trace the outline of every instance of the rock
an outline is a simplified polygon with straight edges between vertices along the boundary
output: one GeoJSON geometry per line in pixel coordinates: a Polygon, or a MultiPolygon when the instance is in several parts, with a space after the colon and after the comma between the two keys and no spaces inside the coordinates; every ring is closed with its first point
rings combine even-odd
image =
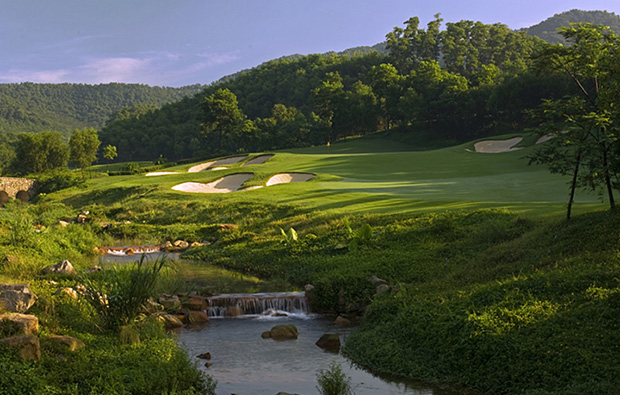
{"type": "Polygon", "coordinates": [[[69,336],[52,335],[47,338],[47,340],[55,344],[60,345],[70,351],[76,351],[81,349],[85,347],[85,344],[80,340],[76,338],[69,336]]]}
{"type": "Polygon", "coordinates": [[[183,302],[182,307],[186,308],[193,311],[201,311],[205,310],[207,306],[205,304],[204,298],[200,296],[192,296],[187,299],[187,300],[183,302]]]}
{"type": "Polygon", "coordinates": [[[338,334],[332,334],[326,334],[322,335],[320,339],[315,343],[319,347],[331,351],[337,351],[340,347],[340,339],[338,334]]]}
{"type": "Polygon", "coordinates": [[[226,307],[226,316],[231,317],[237,317],[242,315],[243,313],[243,311],[241,307],[237,306],[226,307]]]}
{"type": "Polygon", "coordinates": [[[159,297],[158,301],[165,309],[166,310],[171,311],[175,311],[181,308],[181,301],[179,297],[175,295],[163,294],[159,297]]]}
{"type": "Polygon", "coordinates": [[[189,247],[189,243],[183,240],[176,240],[172,245],[178,249],[186,249],[189,247]]]}
{"type": "Polygon", "coordinates": [[[263,339],[267,338],[271,338],[271,333],[270,331],[266,331],[262,333],[261,336],[263,339]]]}
{"type": "Polygon", "coordinates": [[[30,292],[29,284],[0,284],[0,312],[11,312],[24,313],[35,303],[37,299],[36,295],[30,292]]]}
{"type": "Polygon", "coordinates": [[[232,224],[219,224],[219,229],[223,231],[228,230],[234,230],[239,228],[238,225],[232,224]]]}
{"type": "Polygon", "coordinates": [[[18,353],[21,358],[26,361],[40,360],[41,356],[40,351],[40,345],[38,337],[31,335],[25,335],[21,336],[17,336],[0,339],[0,343],[7,344],[11,348],[18,349],[18,353]]]}
{"type": "Polygon", "coordinates": [[[277,325],[272,328],[270,332],[270,337],[276,340],[297,339],[299,334],[298,330],[294,324],[286,324],[282,325],[277,325]]]}
{"type": "Polygon", "coordinates": [[[163,305],[156,302],[151,298],[149,298],[143,305],[139,310],[139,312],[144,314],[149,315],[155,314],[159,312],[164,311],[164,307],[163,305]]]}
{"type": "Polygon", "coordinates": [[[183,323],[177,316],[169,314],[162,314],[158,316],[158,320],[160,320],[164,325],[165,329],[170,329],[179,328],[183,326],[183,323]]]}
{"type": "Polygon", "coordinates": [[[164,251],[168,251],[174,247],[170,241],[166,241],[166,242],[160,245],[160,250],[164,251]]]}
{"type": "Polygon", "coordinates": [[[185,322],[189,324],[193,324],[204,323],[209,322],[209,318],[207,314],[203,311],[189,311],[185,318],[185,322]]]}
{"type": "Polygon", "coordinates": [[[100,266],[96,265],[90,268],[85,270],[84,273],[90,274],[91,273],[98,272],[103,270],[100,266]]]}
{"type": "Polygon", "coordinates": [[[78,296],[77,291],[72,288],[68,287],[63,287],[65,288],[60,288],[53,294],[55,295],[59,295],[64,294],[72,298],[73,299],[77,299],[78,296]]]}
{"type": "Polygon", "coordinates": [[[63,260],[63,261],[55,265],[48,266],[42,269],[43,274],[57,274],[72,275],[76,275],[77,273],[75,269],[72,265],[68,260],[63,260]]]}
{"type": "Polygon", "coordinates": [[[0,314],[0,327],[3,328],[3,331],[9,331],[11,335],[32,335],[38,331],[39,322],[37,317],[33,315],[16,313],[14,314],[0,314]],[[6,326],[11,326],[12,329],[4,327],[6,326]]]}
{"type": "Polygon", "coordinates": [[[375,295],[377,295],[387,291],[390,289],[389,285],[385,284],[379,284],[378,286],[377,284],[375,295]]]}
{"type": "Polygon", "coordinates": [[[197,358],[208,360],[212,359],[211,358],[211,355],[208,351],[207,353],[203,353],[198,355],[197,358]]]}
{"type": "Polygon", "coordinates": [[[192,242],[189,246],[190,248],[194,248],[204,246],[204,243],[198,242],[192,242]]]}
{"type": "Polygon", "coordinates": [[[372,275],[370,276],[370,280],[373,284],[373,285],[377,286],[381,284],[387,284],[387,281],[384,280],[374,275],[372,275]]]}
{"type": "Polygon", "coordinates": [[[135,253],[135,249],[131,247],[128,248],[124,250],[125,255],[134,255],[135,253]]]}
{"type": "Polygon", "coordinates": [[[268,309],[262,314],[266,316],[277,317],[288,317],[288,314],[284,312],[280,312],[274,309],[268,309]]]}
{"type": "Polygon", "coordinates": [[[339,326],[349,326],[351,325],[351,321],[348,319],[341,316],[339,316],[335,319],[334,323],[339,326]]]}
{"type": "Polygon", "coordinates": [[[70,223],[62,220],[59,220],[57,224],[61,227],[67,227],[69,224],[70,223]]]}
{"type": "Polygon", "coordinates": [[[208,368],[213,365],[211,364],[213,363],[208,362],[206,362],[204,366],[208,368]]]}
{"type": "Polygon", "coordinates": [[[279,392],[275,395],[300,395],[298,394],[295,393],[295,394],[284,392],[279,392]]]}

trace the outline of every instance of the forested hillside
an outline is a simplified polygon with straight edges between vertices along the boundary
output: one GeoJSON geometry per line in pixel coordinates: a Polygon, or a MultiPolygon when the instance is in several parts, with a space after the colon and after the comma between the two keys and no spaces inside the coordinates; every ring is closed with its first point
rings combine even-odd
{"type": "Polygon", "coordinates": [[[406,139],[421,133],[435,138],[461,141],[481,136],[513,131],[532,125],[526,111],[536,108],[543,98],[560,97],[568,93],[569,86],[563,78],[539,75],[530,68],[532,56],[540,39],[510,29],[502,24],[486,25],[479,22],[465,21],[444,24],[438,15],[424,30],[416,17],[409,19],[403,28],[397,28],[387,35],[387,55],[374,51],[349,55],[327,54],[277,59],[242,73],[231,79],[209,87],[195,97],[171,104],[135,119],[129,118],[109,123],[101,132],[102,143],[118,146],[119,160],[146,160],[163,156],[171,160],[188,157],[324,144],[344,137],[364,135],[378,130],[395,129],[406,139]]]}
{"type": "Polygon", "coordinates": [[[185,96],[191,96],[202,89],[199,84],[180,88],[152,87],[146,85],[114,83],[96,85],[74,84],[47,84],[22,83],[18,84],[0,84],[0,135],[12,132],[40,132],[48,130],[58,131],[67,136],[73,129],[92,127],[98,129],[104,126],[105,122],[117,111],[129,106],[144,104],[153,104],[157,106],[180,100],[185,96]]]}
{"type": "Polygon", "coordinates": [[[615,14],[604,11],[585,11],[574,9],[553,16],[540,23],[523,30],[530,35],[538,37],[549,43],[556,44],[558,43],[567,44],[566,39],[558,33],[557,29],[561,27],[566,27],[573,23],[586,23],[599,24],[604,26],[608,26],[615,32],[620,33],[620,16],[615,14]]]}

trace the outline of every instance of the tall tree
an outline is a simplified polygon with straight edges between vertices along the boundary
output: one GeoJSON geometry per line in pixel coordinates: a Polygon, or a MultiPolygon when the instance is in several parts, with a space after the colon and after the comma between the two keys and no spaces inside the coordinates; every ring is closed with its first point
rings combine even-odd
{"type": "Polygon", "coordinates": [[[219,89],[214,93],[204,99],[203,106],[203,119],[202,128],[203,134],[207,139],[212,140],[216,151],[236,150],[232,146],[232,139],[245,125],[245,116],[239,108],[236,95],[228,89],[219,89]]]}
{"type": "Polygon", "coordinates": [[[61,133],[48,131],[41,133],[23,133],[18,136],[15,152],[15,157],[11,165],[11,171],[17,174],[27,174],[44,172],[49,170],[66,168],[69,157],[69,148],[62,138],[61,133]]]}
{"type": "Polygon", "coordinates": [[[620,129],[620,111],[618,107],[620,95],[620,83],[618,82],[620,54],[620,38],[612,31],[600,25],[582,24],[574,24],[570,27],[560,29],[560,33],[571,45],[547,45],[536,58],[537,65],[540,70],[547,73],[554,72],[567,75],[578,88],[580,94],[563,99],[546,101],[543,106],[540,117],[548,127],[545,133],[554,137],[546,147],[540,149],[531,157],[531,161],[547,165],[551,171],[563,174],[572,174],[566,219],[570,219],[575,189],[580,186],[595,190],[602,187],[606,192],[611,209],[615,207],[613,188],[618,181],[617,170],[620,162],[618,137],[620,129]]]}
{"type": "Polygon", "coordinates": [[[100,143],[96,129],[89,128],[87,129],[78,129],[74,130],[69,141],[70,151],[70,161],[83,171],[93,163],[97,158],[97,153],[100,143]]]}

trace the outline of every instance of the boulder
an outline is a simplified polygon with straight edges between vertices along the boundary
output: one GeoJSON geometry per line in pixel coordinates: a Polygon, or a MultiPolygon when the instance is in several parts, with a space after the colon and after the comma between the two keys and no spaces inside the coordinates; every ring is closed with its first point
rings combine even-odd
{"type": "Polygon", "coordinates": [[[183,240],[176,240],[173,244],[174,247],[178,249],[186,249],[189,247],[189,243],[183,240]]]}
{"type": "Polygon", "coordinates": [[[76,275],[77,273],[75,269],[71,263],[67,260],[63,260],[63,261],[55,265],[51,265],[43,268],[43,274],[57,274],[72,275],[76,275]]]}
{"type": "Polygon", "coordinates": [[[177,316],[169,314],[162,314],[158,316],[158,320],[159,320],[163,323],[165,328],[169,330],[170,329],[179,328],[183,326],[183,323],[177,316]]]}
{"type": "Polygon", "coordinates": [[[197,358],[208,360],[212,359],[211,358],[211,356],[210,352],[205,352],[207,353],[202,353],[198,355],[197,354],[197,358]]]}
{"type": "Polygon", "coordinates": [[[18,354],[24,361],[40,360],[41,356],[40,351],[40,347],[39,338],[33,335],[23,335],[21,336],[16,336],[0,339],[0,344],[6,344],[11,348],[18,349],[18,354]]]}
{"type": "Polygon", "coordinates": [[[182,307],[186,308],[193,311],[201,311],[206,310],[207,306],[206,306],[204,298],[200,296],[192,296],[187,299],[187,300],[183,302],[182,307]]]}
{"type": "Polygon", "coordinates": [[[329,333],[321,336],[321,337],[315,344],[319,347],[325,349],[329,351],[337,351],[340,347],[340,339],[338,334],[329,333]]]}
{"type": "Polygon", "coordinates": [[[205,245],[204,243],[198,242],[193,242],[188,246],[191,248],[201,247],[205,245]]]}
{"type": "Polygon", "coordinates": [[[156,302],[151,298],[150,298],[146,300],[146,302],[140,307],[139,312],[144,314],[149,315],[155,314],[159,312],[164,311],[164,307],[163,305],[156,302]]]}
{"type": "Polygon", "coordinates": [[[158,302],[166,309],[164,310],[175,311],[181,308],[181,301],[179,297],[175,295],[163,294],[159,297],[158,302]]]}
{"type": "Polygon", "coordinates": [[[0,314],[0,334],[2,330],[12,332],[11,335],[31,335],[37,332],[39,324],[38,318],[33,315],[16,313],[14,314],[0,314]]]}
{"type": "Polygon", "coordinates": [[[36,295],[30,292],[29,284],[0,284],[0,312],[11,312],[24,313],[34,304],[37,299],[36,295]]]}
{"type": "Polygon", "coordinates": [[[172,243],[170,241],[166,241],[166,242],[160,245],[160,250],[164,251],[168,251],[172,249],[173,247],[172,243]]]}
{"type": "Polygon", "coordinates": [[[46,339],[52,343],[57,344],[65,348],[70,351],[76,351],[81,349],[85,347],[85,344],[80,340],[71,336],[51,335],[46,339]]]}
{"type": "Polygon", "coordinates": [[[131,247],[128,248],[124,250],[125,255],[134,255],[135,253],[135,249],[131,247]]]}
{"type": "Polygon", "coordinates": [[[271,332],[269,331],[264,331],[266,332],[262,332],[261,336],[263,339],[267,338],[271,338],[271,332]]]}
{"type": "Polygon", "coordinates": [[[380,284],[376,286],[376,290],[375,295],[377,295],[387,291],[390,289],[389,285],[385,284],[380,284]]]}
{"type": "Polygon", "coordinates": [[[203,311],[189,311],[187,315],[185,317],[185,322],[189,324],[193,324],[204,323],[209,322],[209,318],[207,314],[203,311]]]}
{"type": "Polygon", "coordinates": [[[341,316],[339,316],[335,319],[334,323],[339,326],[349,326],[351,325],[351,321],[348,319],[341,316]]]}
{"type": "Polygon", "coordinates": [[[294,324],[284,324],[282,325],[277,325],[272,328],[269,332],[269,337],[276,340],[280,340],[297,339],[299,334],[298,330],[294,324]]]}

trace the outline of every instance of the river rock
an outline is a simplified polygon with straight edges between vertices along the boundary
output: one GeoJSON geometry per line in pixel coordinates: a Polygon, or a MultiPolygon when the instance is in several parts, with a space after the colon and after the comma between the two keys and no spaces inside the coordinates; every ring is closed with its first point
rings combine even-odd
{"type": "Polygon", "coordinates": [[[211,356],[210,352],[205,352],[207,353],[202,353],[198,355],[197,354],[197,358],[208,360],[212,359],[211,358],[211,356]]]}
{"type": "MultiPolygon", "coordinates": [[[[269,332],[269,336],[275,340],[280,340],[297,339],[299,334],[298,330],[294,324],[284,324],[282,325],[277,325],[272,328],[269,332]]],[[[263,333],[261,336],[265,335],[263,333]]]]}
{"type": "Polygon", "coordinates": [[[186,323],[190,324],[194,324],[203,323],[209,322],[209,318],[207,314],[203,311],[189,311],[185,318],[186,323]]]}
{"type": "Polygon", "coordinates": [[[334,323],[339,326],[349,326],[351,325],[351,321],[348,319],[341,316],[339,316],[335,319],[334,323]]]}
{"type": "Polygon", "coordinates": [[[320,339],[315,343],[318,347],[325,349],[329,351],[337,351],[340,347],[340,339],[338,334],[328,333],[323,335],[322,335],[320,339]]]}
{"type": "Polygon", "coordinates": [[[11,312],[24,313],[36,302],[37,298],[35,294],[31,293],[29,286],[29,284],[0,284],[0,312],[11,312]]]}
{"type": "Polygon", "coordinates": [[[206,310],[207,307],[204,298],[200,296],[192,296],[187,299],[187,300],[183,302],[182,307],[186,308],[193,311],[201,311],[206,310]]]}
{"type": "Polygon", "coordinates": [[[162,314],[157,316],[159,320],[163,323],[165,328],[169,330],[169,329],[173,329],[183,327],[183,323],[177,316],[170,314],[162,314]]]}
{"type": "Polygon", "coordinates": [[[189,243],[187,241],[181,240],[176,240],[172,245],[178,249],[186,249],[189,247],[189,243]]]}
{"type": "Polygon", "coordinates": [[[171,311],[175,311],[181,308],[181,302],[180,298],[176,295],[163,294],[159,297],[158,301],[160,304],[164,306],[165,310],[171,311]]]}
{"type": "Polygon", "coordinates": [[[40,360],[41,356],[40,351],[40,346],[39,337],[32,335],[23,335],[21,336],[16,336],[0,339],[0,343],[6,344],[11,348],[18,349],[18,354],[24,361],[40,360]]]}
{"type": "Polygon", "coordinates": [[[149,315],[155,314],[159,312],[164,311],[164,307],[163,305],[156,302],[151,298],[150,298],[145,301],[145,303],[140,307],[139,312],[144,314],[149,315]]]}
{"type": "Polygon", "coordinates": [[[76,351],[81,349],[85,347],[85,344],[79,339],[70,336],[52,335],[46,339],[52,343],[57,344],[66,349],[70,351],[76,351]]]}
{"type": "Polygon", "coordinates": [[[39,322],[37,317],[29,314],[24,314],[16,313],[14,314],[0,314],[0,325],[4,326],[7,325],[11,325],[14,329],[12,335],[32,335],[38,331],[39,322]],[[10,324],[6,323],[7,320],[10,324]]]}
{"type": "Polygon", "coordinates": [[[76,275],[77,273],[75,269],[71,263],[67,260],[63,260],[63,261],[55,265],[51,265],[43,268],[42,270],[43,274],[57,274],[72,275],[76,275]]]}

